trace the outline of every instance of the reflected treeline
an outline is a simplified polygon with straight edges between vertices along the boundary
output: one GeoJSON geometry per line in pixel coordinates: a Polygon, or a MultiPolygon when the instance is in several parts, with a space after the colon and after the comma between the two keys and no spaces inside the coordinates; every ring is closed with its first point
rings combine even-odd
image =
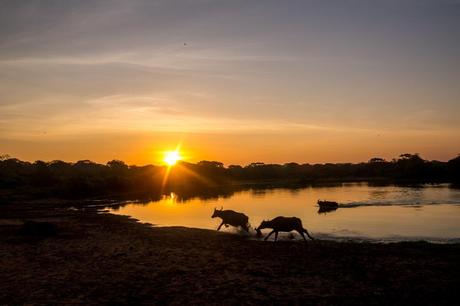
{"type": "Polygon", "coordinates": [[[44,162],[38,161],[32,163],[5,156],[0,157],[0,198],[7,199],[30,197],[35,198],[55,197],[60,198],[100,198],[137,199],[148,201],[161,199],[162,195],[174,192],[181,201],[198,196],[203,200],[229,196],[235,192],[249,189],[253,189],[256,193],[263,189],[278,188],[289,188],[294,190],[307,185],[332,185],[338,182],[367,181],[375,185],[399,182],[408,184],[450,182],[458,186],[460,181],[460,155],[446,162],[425,160],[416,154],[403,154],[390,162],[380,158],[373,158],[367,162],[360,163],[318,164],[300,164],[294,163],[276,164],[253,163],[246,166],[232,165],[225,167],[222,163],[213,161],[202,161],[195,164],[182,162],[171,168],[164,166],[129,166],[118,160],[111,161],[106,164],[100,164],[85,160],[74,163],[59,161],[44,162]]]}
{"type": "MultiPolygon", "coordinates": [[[[258,196],[262,197],[276,190],[285,189],[292,193],[298,193],[301,189],[312,184],[301,185],[297,184],[277,184],[274,182],[271,184],[229,184],[212,187],[205,187],[186,190],[179,188],[172,192],[160,195],[148,196],[139,195],[138,197],[133,197],[131,194],[123,199],[128,201],[120,201],[124,197],[119,197],[117,201],[102,201],[106,204],[101,204],[101,206],[110,206],[111,208],[116,210],[128,204],[144,205],[148,205],[152,202],[163,200],[174,200],[175,204],[187,203],[189,201],[195,199],[199,199],[202,201],[214,201],[218,199],[222,199],[231,198],[236,193],[247,191],[251,192],[253,196],[258,197],[258,196]],[[137,199],[134,201],[129,201],[131,199],[137,199]]],[[[335,182],[337,183],[329,183],[325,185],[319,183],[314,185],[315,187],[322,186],[326,187],[337,186],[341,186],[342,183],[335,182]]]]}
{"type": "Polygon", "coordinates": [[[320,207],[317,212],[319,214],[326,214],[337,210],[339,208],[337,207],[320,207]]]}

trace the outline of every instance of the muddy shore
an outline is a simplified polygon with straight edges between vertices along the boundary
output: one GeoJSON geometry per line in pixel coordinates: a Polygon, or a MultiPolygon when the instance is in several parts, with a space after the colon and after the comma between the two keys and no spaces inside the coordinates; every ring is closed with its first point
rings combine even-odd
{"type": "Polygon", "coordinates": [[[53,305],[74,304],[97,305],[144,304],[148,305],[207,304],[233,305],[248,304],[272,304],[357,305],[392,304],[457,305],[460,297],[460,244],[439,245],[422,242],[413,242],[386,244],[316,241],[306,244],[300,241],[266,242],[248,239],[243,236],[206,230],[172,227],[156,228],[126,217],[100,213],[95,209],[76,210],[60,205],[35,203],[26,205],[0,205],[0,305],[53,305]],[[56,233],[36,235],[21,231],[25,220],[45,221],[56,225],[56,233]]]}

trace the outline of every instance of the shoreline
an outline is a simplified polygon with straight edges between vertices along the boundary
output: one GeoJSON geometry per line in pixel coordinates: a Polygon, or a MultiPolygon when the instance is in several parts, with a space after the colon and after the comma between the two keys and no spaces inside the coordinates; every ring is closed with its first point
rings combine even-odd
{"type": "MultiPolygon", "coordinates": [[[[317,240],[341,243],[354,243],[358,244],[362,243],[375,244],[413,243],[427,243],[437,245],[451,245],[460,244],[460,237],[452,237],[442,238],[418,236],[391,236],[379,237],[357,236],[335,236],[337,235],[321,232],[315,232],[314,238],[317,240]]],[[[215,228],[205,228],[176,225],[161,225],[142,221],[129,215],[115,213],[103,208],[101,212],[123,217],[127,217],[134,220],[139,223],[148,225],[154,228],[181,228],[193,230],[204,230],[213,232],[217,232],[215,228]]],[[[239,230],[233,228],[232,230],[227,230],[223,229],[218,232],[233,235],[239,235],[245,238],[249,241],[261,241],[264,239],[256,237],[256,233],[252,231],[248,234],[239,232],[239,230]]],[[[282,241],[303,242],[302,238],[298,235],[294,233],[294,237],[287,237],[290,233],[283,233],[279,233],[278,241],[282,241]]],[[[263,235],[269,234],[269,230],[265,230],[263,235]]],[[[273,242],[273,236],[266,242],[273,242]]]]}
{"type": "Polygon", "coordinates": [[[104,201],[108,202],[117,201],[121,202],[128,201],[138,201],[142,202],[156,199],[160,199],[164,195],[173,192],[177,194],[184,199],[190,199],[203,196],[218,197],[253,189],[253,190],[290,189],[297,189],[312,186],[330,186],[346,184],[364,184],[382,186],[409,186],[432,185],[446,185],[455,188],[460,188],[459,182],[450,180],[418,180],[402,179],[398,180],[383,178],[343,178],[339,179],[328,179],[306,180],[293,179],[289,180],[283,179],[269,179],[232,181],[224,183],[206,186],[201,186],[196,189],[180,185],[174,187],[169,187],[161,192],[158,190],[154,191],[150,190],[136,190],[121,192],[111,192],[94,195],[90,197],[86,194],[79,196],[63,196],[59,190],[54,190],[48,193],[43,193],[43,188],[8,188],[0,190],[0,200],[5,203],[14,202],[37,201],[37,202],[50,201],[80,202],[93,201],[104,201]]]}
{"type": "Polygon", "coordinates": [[[98,213],[98,209],[73,210],[48,204],[43,206],[29,205],[14,207],[3,205],[0,220],[0,265],[3,276],[0,280],[0,304],[10,305],[25,304],[42,305],[71,304],[174,304],[297,304],[342,305],[350,304],[421,304],[454,305],[458,303],[460,266],[458,259],[460,244],[433,244],[425,242],[403,242],[386,244],[361,242],[339,242],[320,240],[307,243],[296,241],[281,241],[274,243],[248,239],[243,236],[209,230],[178,227],[156,227],[141,223],[132,218],[108,213],[98,213]],[[49,237],[18,234],[23,220],[49,221],[57,226],[57,234],[49,237]]]}

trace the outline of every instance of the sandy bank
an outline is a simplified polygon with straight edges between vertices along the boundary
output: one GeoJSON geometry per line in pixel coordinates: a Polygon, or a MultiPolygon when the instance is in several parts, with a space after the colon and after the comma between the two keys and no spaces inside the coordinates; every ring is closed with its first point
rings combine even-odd
{"type": "Polygon", "coordinates": [[[302,242],[284,241],[277,243],[249,240],[241,236],[211,231],[177,227],[153,228],[125,217],[106,214],[96,214],[94,210],[78,211],[52,206],[26,205],[20,209],[3,205],[0,220],[0,304],[14,305],[21,304],[182,304],[302,304],[306,303],[327,305],[332,304],[458,304],[460,279],[459,245],[434,245],[426,243],[370,244],[316,241],[306,245],[302,242]],[[58,226],[57,236],[43,237],[20,234],[19,229],[24,219],[50,221],[58,226]]]}

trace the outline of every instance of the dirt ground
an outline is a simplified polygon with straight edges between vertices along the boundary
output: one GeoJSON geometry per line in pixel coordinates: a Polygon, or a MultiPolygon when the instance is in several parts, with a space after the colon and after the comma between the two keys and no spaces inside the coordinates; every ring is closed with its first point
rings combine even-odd
{"type": "Polygon", "coordinates": [[[0,305],[64,305],[68,304],[101,305],[140,304],[153,305],[204,304],[233,305],[249,304],[290,305],[312,304],[317,305],[396,305],[458,305],[460,282],[460,245],[437,245],[421,242],[386,244],[316,241],[306,244],[301,241],[280,241],[276,243],[253,240],[234,234],[178,227],[155,228],[126,217],[97,212],[93,209],[77,210],[54,204],[35,204],[0,205],[0,305]],[[21,230],[24,220],[46,221],[56,225],[56,235],[30,235],[21,230]]]}

